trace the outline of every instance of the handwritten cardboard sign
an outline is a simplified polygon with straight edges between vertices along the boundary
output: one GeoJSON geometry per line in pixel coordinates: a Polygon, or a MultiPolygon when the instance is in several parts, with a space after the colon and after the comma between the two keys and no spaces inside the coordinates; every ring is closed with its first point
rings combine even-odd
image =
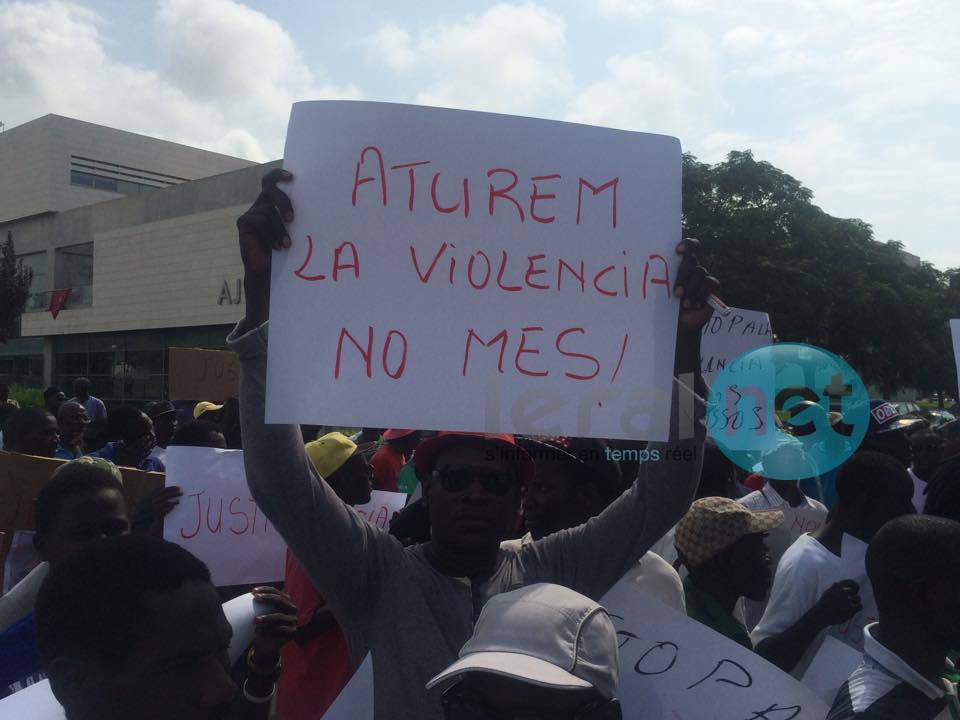
{"type": "Polygon", "coordinates": [[[759,347],[767,346],[772,343],[773,335],[768,313],[731,307],[731,313],[724,317],[716,313],[703,328],[701,348],[701,372],[708,386],[718,373],[728,368],[732,371],[737,371],[736,359],[742,354],[759,347]]]}
{"type": "MultiPolygon", "coordinates": [[[[0,532],[4,533],[0,549],[0,567],[4,566],[9,549],[16,532],[34,530],[34,501],[41,488],[46,484],[56,469],[67,460],[39,457],[0,451],[0,532]]],[[[128,508],[131,513],[141,498],[164,484],[164,477],[162,473],[146,472],[131,468],[120,467],[128,508]]]]}
{"type": "Polygon", "coordinates": [[[329,101],[294,104],[288,129],[284,165],[296,178],[286,187],[297,215],[288,228],[293,248],[273,256],[267,421],[390,427],[409,427],[664,440],[667,436],[678,303],[671,293],[678,265],[675,247],[680,237],[680,145],[676,138],[503,115],[379,103],[329,101]]]}
{"type": "Polygon", "coordinates": [[[714,437],[726,432],[725,444],[734,449],[754,450],[771,441],[766,436],[768,425],[773,419],[772,408],[767,407],[766,399],[774,395],[775,373],[773,368],[764,368],[761,359],[741,357],[752,350],[772,344],[773,335],[768,313],[731,307],[731,313],[725,317],[716,313],[702,330],[701,371],[706,383],[712,387],[715,377],[725,372],[725,388],[714,388],[718,392],[723,392],[723,402],[709,411],[707,417],[707,429],[714,437]],[[750,389],[741,388],[731,380],[742,374],[750,389]],[[735,433],[745,427],[755,432],[741,437],[735,433]],[[758,386],[758,377],[764,380],[758,386]]]}
{"type": "Polygon", "coordinates": [[[749,650],[625,583],[618,583],[600,602],[609,612],[617,629],[620,642],[620,678],[619,693],[625,717],[647,717],[668,720],[728,720],[735,718],[762,720],[823,720],[829,708],[811,691],[749,650]]]}
{"type": "Polygon", "coordinates": [[[178,446],[167,448],[167,485],[178,485],[184,491],[180,503],[164,520],[164,538],[184,547],[208,565],[215,586],[223,586],[278,581],[283,579],[286,547],[282,539],[250,496],[245,478],[242,451],[178,446]]]}
{"type": "Polygon", "coordinates": [[[408,496],[404,493],[374,490],[371,495],[371,501],[364,505],[354,506],[355,510],[370,523],[382,530],[386,530],[393,515],[405,507],[408,496]]]}
{"type": "Polygon", "coordinates": [[[168,388],[168,396],[171,400],[207,401],[220,403],[231,397],[238,397],[240,372],[239,361],[235,353],[231,351],[170,347],[169,351],[168,388]]]}

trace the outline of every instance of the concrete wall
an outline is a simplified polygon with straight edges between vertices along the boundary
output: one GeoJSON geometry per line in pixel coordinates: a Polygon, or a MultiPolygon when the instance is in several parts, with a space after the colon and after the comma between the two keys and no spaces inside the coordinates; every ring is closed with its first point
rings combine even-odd
{"type": "Polygon", "coordinates": [[[0,222],[16,217],[24,217],[48,211],[52,205],[50,184],[48,126],[46,122],[34,121],[0,133],[0,222]]]}
{"type": "Polygon", "coordinates": [[[234,295],[235,280],[242,277],[242,266],[238,252],[235,221],[248,205],[236,206],[134,226],[96,235],[94,241],[94,282],[92,307],[63,310],[55,320],[48,312],[24,314],[22,326],[23,335],[49,335],[235,323],[243,314],[243,305],[217,304],[223,283],[227,280],[234,295]]]}
{"type": "MultiPolygon", "coordinates": [[[[236,281],[242,277],[242,267],[238,252],[235,221],[258,194],[261,176],[280,163],[270,163],[104,203],[10,224],[14,231],[18,254],[46,249],[53,268],[56,247],[94,241],[93,306],[66,308],[54,320],[48,312],[32,312],[22,315],[22,335],[35,336],[235,323],[242,316],[243,306],[237,302],[236,281]],[[228,284],[230,299],[218,304],[225,280],[228,284]]],[[[60,287],[55,278],[52,287],[60,287]]]]}
{"type": "Polygon", "coordinates": [[[0,134],[0,223],[45,211],[61,211],[123,197],[118,193],[70,185],[71,156],[75,155],[192,180],[256,165],[246,160],[56,115],[48,115],[0,134]]]}

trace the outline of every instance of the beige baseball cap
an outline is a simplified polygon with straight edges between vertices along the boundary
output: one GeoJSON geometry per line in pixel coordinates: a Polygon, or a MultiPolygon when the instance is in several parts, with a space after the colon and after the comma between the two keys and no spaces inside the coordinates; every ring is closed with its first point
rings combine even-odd
{"type": "Polygon", "coordinates": [[[604,698],[612,700],[616,695],[619,674],[616,632],[606,610],[588,598],[568,588],[553,584],[541,583],[497,595],[488,600],[475,626],[474,634],[461,649],[459,659],[427,683],[427,690],[467,674],[477,672],[496,674],[540,686],[562,689],[594,689],[604,698]]]}
{"type": "Polygon", "coordinates": [[[744,536],[768,531],[782,524],[785,515],[779,510],[754,512],[733,500],[722,497],[707,497],[695,501],[676,526],[675,545],[685,565],[689,568],[696,567],[712,558],[744,536]]]}

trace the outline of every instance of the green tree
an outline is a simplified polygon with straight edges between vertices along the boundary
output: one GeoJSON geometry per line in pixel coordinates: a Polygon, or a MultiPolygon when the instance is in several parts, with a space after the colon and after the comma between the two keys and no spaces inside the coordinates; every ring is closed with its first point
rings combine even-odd
{"type": "Polygon", "coordinates": [[[874,241],[871,227],[862,220],[835,218],[813,204],[813,193],[793,177],[769,163],[756,160],[751,151],[736,151],[716,165],[704,164],[691,155],[684,155],[683,216],[685,234],[702,239],[709,268],[727,284],[722,293],[726,301],[737,306],[768,311],[779,340],[814,343],[848,359],[867,383],[878,385],[887,396],[902,387],[915,387],[924,392],[942,392],[957,388],[947,318],[960,316],[960,269],[942,273],[927,262],[913,268],[906,263],[901,243],[874,241]]]}
{"type": "Polygon", "coordinates": [[[24,311],[29,294],[33,278],[33,273],[31,269],[23,266],[22,260],[16,258],[12,233],[8,230],[6,241],[0,245],[0,341],[5,343],[12,331],[15,322],[24,311]]]}

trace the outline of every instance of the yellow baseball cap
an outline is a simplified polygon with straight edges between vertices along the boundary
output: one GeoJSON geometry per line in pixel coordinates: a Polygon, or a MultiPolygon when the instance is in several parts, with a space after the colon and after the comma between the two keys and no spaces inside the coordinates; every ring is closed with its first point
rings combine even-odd
{"type": "Polygon", "coordinates": [[[203,413],[210,411],[218,411],[223,408],[223,404],[217,404],[207,401],[203,401],[196,404],[193,410],[193,415],[194,419],[198,419],[203,413]]]}
{"type": "Polygon", "coordinates": [[[313,441],[306,443],[305,447],[309,457],[320,476],[324,478],[330,477],[334,473],[351,457],[361,448],[349,438],[340,432],[330,432],[313,441]]]}

